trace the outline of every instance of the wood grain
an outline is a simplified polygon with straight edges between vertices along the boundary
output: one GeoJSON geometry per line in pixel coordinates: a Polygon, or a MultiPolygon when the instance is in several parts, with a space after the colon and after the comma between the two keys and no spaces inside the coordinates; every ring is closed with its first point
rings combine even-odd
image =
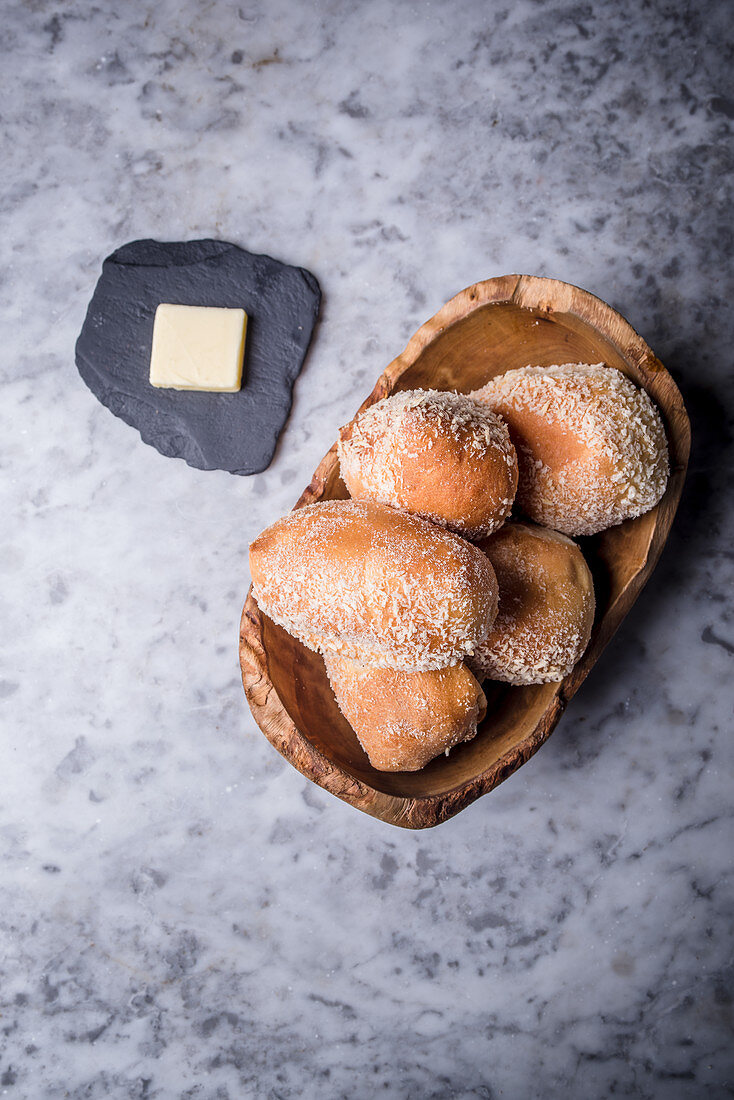
{"type": "MultiPolygon", "coordinates": [[[[426,828],[443,822],[503,781],[534,754],[551,733],[565,709],[638,596],[659,558],[679,503],[689,455],[690,425],[677,385],[646,343],[616,311],[588,292],[559,281],[520,274],[488,279],[461,292],[420,328],[403,351],[383,372],[361,409],[397,390],[419,388],[474,390],[493,377],[515,367],[573,362],[602,362],[620,369],[653,397],[666,425],[672,473],[663,499],[650,513],[579,542],[595,577],[597,615],[591,641],[583,658],[563,683],[521,687],[485,683],[489,712],[474,740],[435,760],[418,773],[383,773],[373,769],[333,698],[321,658],[262,615],[250,592],[241,617],[240,657],[244,690],[257,723],[276,749],[308,778],[359,809],[392,824],[408,828],[426,828]]],[[[346,497],[334,444],[319,465],[295,507],[322,500],[346,497]]]]}

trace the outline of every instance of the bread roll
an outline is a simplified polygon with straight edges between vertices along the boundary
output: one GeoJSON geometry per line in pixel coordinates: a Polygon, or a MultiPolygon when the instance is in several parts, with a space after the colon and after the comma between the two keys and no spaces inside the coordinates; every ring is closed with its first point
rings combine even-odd
{"type": "Polygon", "coordinates": [[[418,771],[437,755],[475,736],[478,724],[486,712],[486,701],[480,685],[465,665],[458,664],[436,671],[408,672],[368,668],[349,659],[330,654],[325,659],[327,673],[341,711],[353,728],[373,767],[382,771],[418,771]]]}
{"type": "Polygon", "coordinates": [[[343,501],[324,501],[291,512],[263,532],[250,546],[250,564],[255,598],[264,613],[310,647],[324,654],[333,652],[378,667],[417,671],[442,668],[458,662],[487,636],[497,609],[497,585],[488,557],[466,541],[422,519],[379,504],[343,501]]]}
{"type": "Polygon", "coordinates": [[[492,562],[499,588],[499,610],[489,637],[477,648],[470,664],[477,674],[513,684],[531,684],[560,681],[571,671],[586,649],[594,621],[595,601],[591,574],[579,548],[562,534],[528,524],[511,523],[479,544],[492,562]]]}
{"type": "Polygon", "coordinates": [[[489,408],[461,394],[434,390],[399,392],[372,405],[341,430],[338,451],[342,477],[353,498],[377,501],[415,513],[468,537],[486,535],[500,527],[511,510],[517,485],[517,458],[506,426],[489,408]]]}
{"type": "Polygon", "coordinates": [[[571,535],[589,535],[649,511],[665,492],[668,474],[668,456],[664,426],[650,398],[619,371],[603,364],[567,364],[548,367],[528,367],[510,371],[496,378],[471,396],[484,402],[507,421],[518,456],[520,472],[517,501],[524,512],[536,522],[571,535]]]}

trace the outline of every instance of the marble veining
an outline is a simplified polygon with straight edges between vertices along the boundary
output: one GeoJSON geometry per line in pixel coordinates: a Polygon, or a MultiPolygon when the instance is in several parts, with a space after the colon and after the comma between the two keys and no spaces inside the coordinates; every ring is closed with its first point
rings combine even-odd
{"type": "Polygon", "coordinates": [[[730,8],[725,2],[594,5],[573,0],[427,2],[246,0],[242,3],[10,0],[1,23],[3,146],[0,399],[2,535],[0,546],[0,708],[4,767],[0,796],[0,1095],[11,1097],[233,1100],[243,1097],[559,1098],[731,1096],[734,1084],[732,1029],[732,681],[734,645],[732,522],[732,124],[730,8]],[[250,538],[292,504],[337,431],[416,327],[454,293],[479,278],[515,271],[554,275],[598,293],[626,315],[677,377],[694,421],[694,453],[682,508],[657,574],[547,745],[503,786],[436,831],[414,834],[388,828],[326,795],[283,762],[252,723],[240,689],[236,644],[250,538]],[[102,259],[123,241],[147,236],[173,240],[217,235],[314,271],[325,293],[322,317],[272,466],[251,479],[197,471],[162,457],[95,402],[74,371],[73,347],[102,259]]]}

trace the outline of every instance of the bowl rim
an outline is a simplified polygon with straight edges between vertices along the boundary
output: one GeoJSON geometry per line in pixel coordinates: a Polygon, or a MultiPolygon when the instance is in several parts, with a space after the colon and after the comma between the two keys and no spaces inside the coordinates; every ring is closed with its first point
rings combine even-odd
{"type": "MultiPolygon", "coordinates": [[[[647,343],[617,311],[595,295],[572,284],[546,277],[514,274],[494,277],[473,284],[454,296],[417,330],[401,353],[385,368],[357,413],[392,393],[402,376],[438,336],[476,310],[492,304],[510,304],[547,313],[572,314],[598,332],[637,373],[641,387],[665,388],[665,405],[656,397],[669,441],[675,442],[675,458],[664,497],[660,501],[646,559],[601,618],[593,643],[570,674],[559,684],[534,730],[483,771],[447,791],[419,796],[401,796],[378,790],[326,757],[294,723],[271,681],[262,632],[262,617],[250,587],[240,621],[240,663],[244,690],[255,721],[273,746],[307,778],[360,810],[393,825],[413,829],[432,827],[447,820],[503,781],[530,758],[550,736],[567,705],[630,610],[657,563],[670,530],[681,495],[690,451],[690,424],[679,389],[647,343]]],[[[325,455],[293,508],[299,508],[320,500],[338,461],[336,441],[325,455]]]]}

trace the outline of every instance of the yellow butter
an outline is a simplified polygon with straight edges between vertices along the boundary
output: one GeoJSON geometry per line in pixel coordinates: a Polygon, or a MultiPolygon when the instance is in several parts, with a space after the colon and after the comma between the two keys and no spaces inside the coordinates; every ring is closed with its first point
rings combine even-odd
{"type": "Polygon", "coordinates": [[[235,392],[240,389],[247,322],[247,314],[243,309],[160,304],[155,313],[149,380],[154,387],[217,392],[235,392]]]}

